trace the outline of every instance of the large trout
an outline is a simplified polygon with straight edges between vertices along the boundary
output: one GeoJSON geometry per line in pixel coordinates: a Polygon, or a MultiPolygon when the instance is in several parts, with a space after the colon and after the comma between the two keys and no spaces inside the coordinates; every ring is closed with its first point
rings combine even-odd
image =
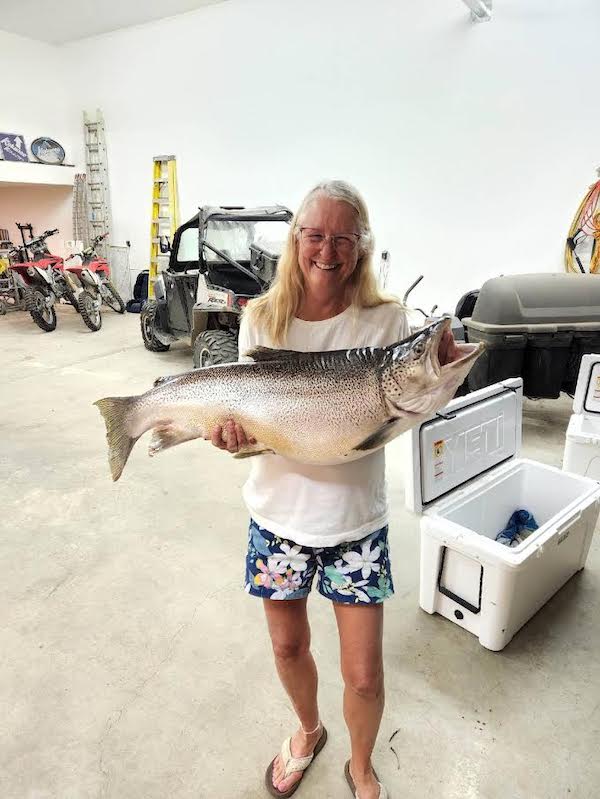
{"type": "Polygon", "coordinates": [[[106,423],[110,467],[114,481],[118,480],[135,443],[148,429],[153,431],[148,454],[152,455],[186,441],[204,437],[231,418],[242,425],[248,437],[254,437],[257,443],[240,450],[235,458],[276,453],[301,462],[326,465],[351,461],[379,448],[444,406],[452,397],[483,349],[483,345],[458,344],[459,358],[441,367],[438,355],[440,341],[451,322],[446,317],[431,324],[393,346],[307,353],[258,347],[248,353],[254,362],[226,364],[208,367],[172,377],[159,378],[152,389],[139,396],[106,398],[96,401],[106,423]]]}

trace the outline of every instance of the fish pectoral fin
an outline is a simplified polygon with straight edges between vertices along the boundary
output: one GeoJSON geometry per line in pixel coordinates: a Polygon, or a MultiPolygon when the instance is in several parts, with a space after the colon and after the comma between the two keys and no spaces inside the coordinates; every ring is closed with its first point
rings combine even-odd
{"type": "Polygon", "coordinates": [[[402,424],[402,420],[398,419],[389,419],[377,430],[365,439],[359,444],[352,449],[358,451],[373,450],[379,448],[389,442],[403,431],[401,428],[402,424]]]}
{"type": "Polygon", "coordinates": [[[148,454],[152,457],[162,451],[169,448],[188,441],[193,440],[202,436],[202,431],[199,431],[187,428],[183,428],[173,423],[166,423],[154,428],[151,440],[149,446],[148,454]]]}
{"type": "Polygon", "coordinates": [[[242,459],[260,455],[269,454],[275,454],[273,450],[268,448],[263,448],[259,449],[253,447],[243,448],[232,456],[237,459],[242,459]]]}
{"type": "Polygon", "coordinates": [[[293,350],[274,349],[262,346],[256,346],[245,354],[256,362],[265,361],[279,361],[284,360],[286,361],[295,360],[307,354],[302,352],[293,350]]]}

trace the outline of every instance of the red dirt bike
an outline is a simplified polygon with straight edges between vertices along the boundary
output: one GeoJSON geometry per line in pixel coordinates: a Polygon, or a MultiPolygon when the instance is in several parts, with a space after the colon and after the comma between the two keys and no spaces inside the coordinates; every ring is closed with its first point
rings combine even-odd
{"type": "Polygon", "coordinates": [[[96,250],[98,245],[109,233],[105,233],[94,238],[89,247],[84,249],[80,252],[74,253],[65,260],[65,269],[77,278],[85,288],[94,296],[95,300],[99,300],[118,313],[123,314],[125,310],[125,304],[114,285],[110,279],[110,268],[106,259],[99,256],[96,250]],[[67,266],[67,262],[78,256],[82,260],[80,265],[67,266]]]}
{"type": "Polygon", "coordinates": [[[100,304],[91,293],[84,289],[79,281],[64,270],[64,261],[60,256],[52,255],[45,244],[47,238],[57,233],[58,229],[48,230],[38,237],[32,238],[32,226],[18,224],[24,243],[11,250],[11,270],[25,292],[26,304],[34,322],[45,332],[51,332],[56,328],[57,320],[54,304],[62,299],[70,304],[79,312],[88,328],[95,332],[101,328],[100,304]],[[27,229],[31,237],[26,241],[23,231],[27,229]],[[81,313],[83,307],[86,313],[81,313]]]}

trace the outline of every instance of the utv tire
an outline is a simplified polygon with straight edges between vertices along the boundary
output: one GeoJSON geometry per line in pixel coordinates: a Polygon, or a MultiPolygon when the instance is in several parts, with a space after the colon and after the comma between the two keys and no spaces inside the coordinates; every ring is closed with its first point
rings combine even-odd
{"type": "Polygon", "coordinates": [[[207,330],[197,336],[194,343],[193,350],[193,358],[194,368],[201,368],[214,365],[235,362],[238,360],[238,346],[236,336],[228,331],[220,330],[207,330]]]}
{"type": "Polygon", "coordinates": [[[104,286],[107,290],[108,296],[103,296],[103,301],[106,305],[119,314],[123,314],[125,311],[125,305],[117,290],[110,280],[104,281],[104,286]]]}
{"type": "Polygon", "coordinates": [[[95,297],[86,289],[81,292],[78,299],[79,308],[79,312],[84,322],[88,328],[96,333],[102,327],[102,319],[100,309],[95,307],[96,301],[95,297]]]}
{"type": "Polygon", "coordinates": [[[167,352],[170,348],[170,344],[164,344],[157,339],[154,332],[157,304],[155,300],[147,300],[143,305],[140,314],[140,324],[142,336],[144,342],[144,346],[149,350],[153,352],[167,352]]]}
{"type": "Polygon", "coordinates": [[[46,300],[50,295],[50,290],[40,288],[28,291],[27,302],[27,307],[33,320],[37,326],[45,332],[51,332],[55,330],[57,323],[57,318],[55,309],[53,305],[47,307],[46,300]]]}

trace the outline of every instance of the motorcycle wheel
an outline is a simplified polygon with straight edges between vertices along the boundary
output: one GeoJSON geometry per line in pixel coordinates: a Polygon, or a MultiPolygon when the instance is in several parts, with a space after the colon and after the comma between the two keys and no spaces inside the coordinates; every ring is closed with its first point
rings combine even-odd
{"type": "Polygon", "coordinates": [[[94,332],[100,330],[102,323],[100,308],[96,306],[96,301],[92,293],[86,289],[81,292],[78,299],[79,307],[79,312],[84,322],[88,328],[94,332]]]}
{"type": "Polygon", "coordinates": [[[57,323],[57,317],[54,305],[48,306],[45,299],[50,296],[50,290],[39,288],[31,291],[28,297],[29,310],[32,318],[36,325],[45,332],[51,332],[55,330],[57,323]]]}
{"type": "Polygon", "coordinates": [[[73,291],[69,288],[66,288],[65,292],[65,296],[68,301],[75,309],[79,314],[79,307],[77,298],[73,291]]]}
{"type": "Polygon", "coordinates": [[[125,304],[114,286],[110,280],[106,280],[103,285],[106,289],[106,294],[103,293],[103,301],[106,305],[119,314],[123,314],[125,311],[125,304]]]}

